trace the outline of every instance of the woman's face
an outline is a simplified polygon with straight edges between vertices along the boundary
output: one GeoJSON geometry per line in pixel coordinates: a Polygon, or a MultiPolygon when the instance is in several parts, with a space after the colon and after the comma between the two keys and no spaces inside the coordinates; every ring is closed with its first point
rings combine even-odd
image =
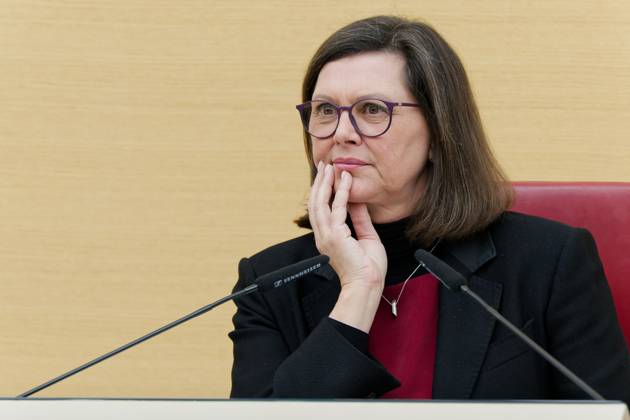
{"type": "MultiPolygon", "coordinates": [[[[349,201],[353,203],[366,203],[373,222],[380,223],[394,221],[410,215],[421,196],[426,182],[426,167],[429,151],[429,128],[420,108],[396,106],[393,110],[391,126],[385,133],[377,137],[363,137],[357,133],[350,120],[347,111],[343,111],[335,135],[326,139],[311,138],[313,158],[316,165],[320,160],[335,166],[335,190],[338,186],[342,170],[350,172],[353,178],[349,201]]],[[[353,55],[327,63],[321,70],[311,100],[324,100],[339,106],[348,106],[363,98],[380,99],[392,102],[417,103],[406,84],[404,56],[396,53],[380,51],[353,55]]]]}

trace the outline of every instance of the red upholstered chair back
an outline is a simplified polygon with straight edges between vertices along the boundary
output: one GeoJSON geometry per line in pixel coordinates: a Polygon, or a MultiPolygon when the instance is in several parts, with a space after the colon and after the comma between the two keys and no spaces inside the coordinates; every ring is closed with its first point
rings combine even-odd
{"type": "Polygon", "coordinates": [[[555,220],[574,226],[588,229],[594,236],[616,307],[619,320],[627,342],[630,343],[630,183],[570,183],[548,182],[514,182],[516,196],[512,210],[555,220]]]}

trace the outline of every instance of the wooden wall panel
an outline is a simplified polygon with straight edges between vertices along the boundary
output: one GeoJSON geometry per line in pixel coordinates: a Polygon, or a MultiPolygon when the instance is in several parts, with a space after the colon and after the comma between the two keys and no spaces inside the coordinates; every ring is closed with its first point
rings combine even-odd
{"type": "MultiPolygon", "coordinates": [[[[299,102],[300,81],[308,59],[325,36],[350,20],[388,12],[422,18],[434,25],[460,53],[468,69],[490,138],[501,162],[514,180],[595,180],[630,181],[630,4],[626,1],[423,1],[339,2],[155,0],[107,0],[99,3],[73,0],[0,0],[0,317],[0,396],[14,395],[228,293],[235,281],[238,258],[300,233],[290,222],[302,209],[307,180],[295,103],[299,102]]],[[[228,394],[231,345],[227,338],[233,306],[226,306],[41,394],[49,396],[223,397],[228,394]]]]}

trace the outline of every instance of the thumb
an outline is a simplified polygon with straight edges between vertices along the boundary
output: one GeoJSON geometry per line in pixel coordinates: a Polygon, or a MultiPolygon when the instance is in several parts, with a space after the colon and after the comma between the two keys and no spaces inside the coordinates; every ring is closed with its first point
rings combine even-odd
{"type": "Polygon", "coordinates": [[[348,209],[357,238],[357,240],[365,239],[380,240],[380,239],[373,225],[365,203],[348,203],[348,209]]]}

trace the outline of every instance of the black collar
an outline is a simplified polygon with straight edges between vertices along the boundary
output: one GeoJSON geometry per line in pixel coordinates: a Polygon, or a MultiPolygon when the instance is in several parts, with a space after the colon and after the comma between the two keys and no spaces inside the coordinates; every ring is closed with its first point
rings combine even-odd
{"type": "MultiPolygon", "coordinates": [[[[446,252],[456,259],[454,268],[459,269],[464,269],[466,277],[475,272],[482,266],[496,256],[496,249],[489,231],[485,230],[481,232],[461,241],[449,241],[443,247],[446,252]]],[[[336,274],[330,265],[326,265],[313,272],[331,281],[338,281],[336,274]]]]}

